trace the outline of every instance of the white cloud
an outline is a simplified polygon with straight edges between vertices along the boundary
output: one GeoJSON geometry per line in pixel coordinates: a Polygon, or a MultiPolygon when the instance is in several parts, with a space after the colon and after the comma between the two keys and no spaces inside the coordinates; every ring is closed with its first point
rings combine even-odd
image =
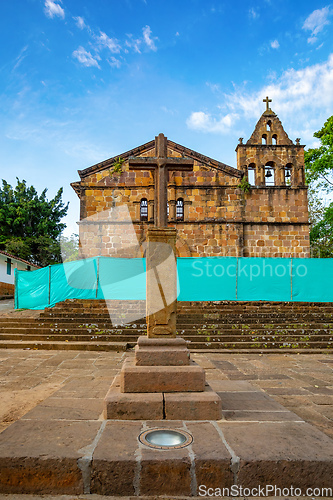
{"type": "Polygon", "coordinates": [[[220,133],[223,134],[227,133],[238,118],[238,115],[234,113],[230,113],[221,117],[217,119],[211,116],[211,114],[200,111],[198,112],[193,112],[190,116],[186,121],[187,125],[190,129],[197,130],[204,132],[220,133]]]}
{"type": "Polygon", "coordinates": [[[308,144],[314,131],[319,129],[327,118],[333,113],[333,53],[326,62],[309,66],[299,70],[291,69],[287,70],[278,78],[254,92],[247,92],[245,86],[236,90],[232,93],[222,95],[222,102],[219,102],[217,107],[224,110],[224,115],[215,117],[212,112],[194,111],[187,120],[188,127],[192,129],[207,132],[224,134],[231,128],[237,127],[237,133],[240,127],[244,127],[247,120],[251,124],[265,111],[264,97],[269,96],[273,101],[270,105],[275,112],[282,116],[287,131],[294,133],[296,137],[302,137],[307,140],[308,144]]]}
{"type": "Polygon", "coordinates": [[[330,14],[330,10],[328,6],[321,9],[314,10],[306,19],[302,27],[305,30],[311,31],[311,35],[307,41],[312,44],[317,41],[317,36],[329,22],[328,18],[330,14]]]}
{"type": "Polygon", "coordinates": [[[120,60],[115,58],[115,57],[112,56],[108,59],[107,60],[108,62],[111,67],[113,67],[120,68],[122,63],[121,62],[120,60]]]}
{"type": "Polygon", "coordinates": [[[272,41],[270,45],[271,45],[271,48],[276,49],[277,49],[281,46],[280,45],[277,39],[273,40],[275,41],[272,41]]]}
{"type": "MultiPolygon", "coordinates": [[[[44,10],[47,17],[53,18],[57,16],[63,19],[65,18],[65,12],[64,10],[59,3],[55,3],[57,2],[52,0],[45,0],[44,10]]],[[[59,2],[61,2],[61,0],[56,0],[59,2]]]]}
{"type": "Polygon", "coordinates": [[[256,9],[252,8],[250,9],[249,10],[249,17],[254,20],[255,19],[259,17],[259,13],[254,10],[256,9]]]}
{"type": "Polygon", "coordinates": [[[119,53],[121,49],[119,42],[116,38],[111,38],[106,35],[106,33],[100,31],[100,35],[95,37],[98,44],[101,48],[107,48],[113,53],[119,53]]]}
{"type": "Polygon", "coordinates": [[[72,18],[76,21],[76,23],[77,27],[81,29],[81,30],[85,28],[86,26],[86,25],[83,18],[79,16],[75,17],[72,18]]]}
{"type": "Polygon", "coordinates": [[[97,61],[102,59],[97,55],[93,56],[90,52],[86,51],[81,45],[78,49],[73,52],[73,57],[77,59],[80,63],[87,67],[92,67],[94,66],[100,69],[100,67],[97,61]]]}
{"type": "Polygon", "coordinates": [[[13,68],[13,71],[15,71],[20,65],[24,59],[27,55],[26,53],[28,48],[28,46],[25,46],[20,52],[19,56],[15,59],[15,64],[13,68]]]}
{"type": "Polygon", "coordinates": [[[142,40],[133,38],[133,35],[131,34],[127,34],[128,40],[125,41],[125,43],[126,47],[131,48],[137,53],[141,53],[140,47],[142,43],[142,40]]]}
{"type": "Polygon", "coordinates": [[[144,42],[150,50],[157,51],[157,49],[155,45],[154,38],[156,41],[157,37],[151,37],[152,32],[150,27],[147,24],[143,29],[143,38],[144,42]]]}
{"type": "Polygon", "coordinates": [[[216,93],[220,92],[220,85],[218,84],[213,83],[209,82],[206,82],[206,86],[214,93],[216,93]]]}

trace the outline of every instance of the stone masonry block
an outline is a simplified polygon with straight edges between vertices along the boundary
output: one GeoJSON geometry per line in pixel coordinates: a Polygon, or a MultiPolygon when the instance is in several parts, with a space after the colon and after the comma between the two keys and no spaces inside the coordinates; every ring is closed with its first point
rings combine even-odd
{"type": "Polygon", "coordinates": [[[189,365],[190,361],[190,352],[187,347],[185,340],[180,338],[161,338],[151,339],[145,336],[140,336],[135,349],[135,364],[138,366],[182,366],[189,365]]]}
{"type": "Polygon", "coordinates": [[[167,393],[164,395],[165,399],[165,414],[167,420],[220,420],[222,417],[222,403],[220,397],[207,385],[204,392],[180,393],[167,393]]]}
{"type": "Polygon", "coordinates": [[[112,420],[163,420],[163,393],[122,393],[119,386],[111,386],[104,400],[104,418],[112,420]]]}
{"type": "Polygon", "coordinates": [[[121,392],[132,393],[181,392],[200,392],[204,391],[205,383],[205,373],[203,369],[193,362],[189,365],[185,366],[135,366],[134,360],[127,360],[123,366],[120,375],[120,384],[121,392]]]}

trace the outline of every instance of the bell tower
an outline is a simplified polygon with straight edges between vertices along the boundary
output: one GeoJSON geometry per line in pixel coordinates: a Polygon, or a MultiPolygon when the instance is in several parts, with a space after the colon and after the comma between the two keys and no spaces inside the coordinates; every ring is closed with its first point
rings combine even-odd
{"type": "Polygon", "coordinates": [[[266,103],[266,109],[260,118],[249,140],[244,145],[242,137],[236,149],[237,155],[237,168],[243,171],[247,177],[250,184],[254,186],[263,187],[292,187],[297,188],[305,185],[304,168],[304,145],[300,145],[300,139],[296,139],[296,144],[289,138],[283,127],[281,122],[276,114],[269,106],[272,100],[267,97],[262,101],[266,103]]]}

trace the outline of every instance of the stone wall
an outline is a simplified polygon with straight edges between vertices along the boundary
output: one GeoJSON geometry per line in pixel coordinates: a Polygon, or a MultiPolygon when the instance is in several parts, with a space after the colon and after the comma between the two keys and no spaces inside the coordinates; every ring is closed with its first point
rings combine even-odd
{"type": "Polygon", "coordinates": [[[0,282],[0,295],[14,295],[14,291],[15,287],[13,284],[11,284],[0,282]]]}

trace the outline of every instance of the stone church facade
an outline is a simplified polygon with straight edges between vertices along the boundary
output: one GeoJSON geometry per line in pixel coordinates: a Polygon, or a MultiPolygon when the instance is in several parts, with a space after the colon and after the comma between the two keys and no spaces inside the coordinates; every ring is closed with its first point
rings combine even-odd
{"type": "MultiPolygon", "coordinates": [[[[276,114],[269,107],[269,101],[266,97],[266,109],[260,118],[249,140],[245,143],[240,139],[236,149],[237,157],[237,168],[231,167],[164,138],[168,157],[193,160],[193,171],[170,171],[168,186],[168,226],[177,228],[177,256],[182,257],[223,256],[265,257],[310,257],[307,191],[304,176],[304,147],[297,138],[294,144],[289,138],[276,114]]],[[[147,229],[154,225],[157,189],[155,185],[154,172],[150,170],[131,170],[130,165],[132,157],[153,158],[157,156],[157,138],[151,141],[79,172],[80,180],[71,184],[80,199],[80,244],[84,251],[81,256],[143,256],[147,229]],[[136,247],[131,246],[131,239],[126,234],[135,231],[138,243],[136,247]],[[119,208],[117,221],[108,215],[119,208]],[[126,211],[131,222],[130,227],[122,218],[126,211]],[[127,207],[122,213],[121,207],[127,207]],[[123,250],[127,245],[127,253],[123,250]]]]}

